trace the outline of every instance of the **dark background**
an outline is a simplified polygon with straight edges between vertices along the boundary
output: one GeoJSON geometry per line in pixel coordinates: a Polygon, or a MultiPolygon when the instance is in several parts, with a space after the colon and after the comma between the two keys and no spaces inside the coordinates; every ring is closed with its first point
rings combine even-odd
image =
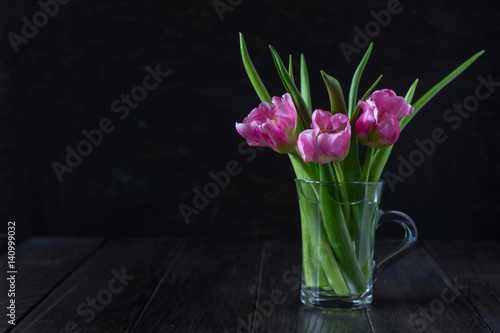
{"type": "MultiPolygon", "coordinates": [[[[33,15],[42,9],[36,1],[4,0],[0,2],[0,226],[0,233],[5,232],[8,219],[17,221],[17,236],[46,235],[173,236],[177,235],[243,237],[300,237],[298,206],[289,158],[267,149],[252,155],[237,152],[242,139],[233,128],[260,102],[250,85],[240,59],[238,32],[244,33],[250,53],[271,95],[284,94],[267,45],[272,44],[283,57],[305,53],[309,68],[314,108],[328,108],[328,97],[318,71],[323,70],[340,80],[345,92],[365,48],[348,63],[339,46],[342,41],[354,46],[355,26],[365,31],[365,25],[374,19],[370,12],[387,9],[387,1],[232,1],[231,9],[219,16],[212,1],[90,1],[72,0],[58,8],[57,13],[16,53],[7,36],[11,32],[22,36],[23,16],[33,23],[33,15]],[[102,118],[110,118],[116,127],[59,183],[51,164],[55,161],[65,163],[67,144],[74,149],[84,137],[82,131],[97,128],[102,118]],[[238,162],[241,172],[186,224],[178,208],[182,203],[193,207],[194,189],[201,190],[212,181],[208,173],[224,171],[229,160],[238,162]],[[148,66],[172,73],[122,120],[110,109],[113,101],[142,83],[148,66]]],[[[496,91],[455,130],[442,118],[445,111],[474,93],[480,76],[500,82],[498,4],[494,1],[403,1],[401,14],[393,15],[389,24],[373,38],[374,48],[360,87],[360,95],[383,73],[380,88],[390,88],[403,96],[415,78],[420,78],[416,99],[474,53],[483,49],[487,53],[433,99],[403,132],[385,169],[397,174],[399,154],[406,159],[417,147],[413,140],[430,138],[433,128],[442,128],[448,138],[403,182],[396,184],[394,193],[386,186],[382,206],[407,212],[418,225],[421,238],[498,238],[498,182],[500,132],[498,106],[500,91],[496,91]]]]}

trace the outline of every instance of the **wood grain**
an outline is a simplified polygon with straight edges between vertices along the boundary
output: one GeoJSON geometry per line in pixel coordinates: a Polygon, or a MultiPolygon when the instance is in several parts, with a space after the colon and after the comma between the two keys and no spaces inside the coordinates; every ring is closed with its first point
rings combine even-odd
{"type": "MultiPolygon", "coordinates": [[[[374,300],[371,308],[368,312],[369,318],[375,332],[385,333],[426,332],[444,333],[467,332],[473,333],[484,332],[491,332],[480,316],[461,293],[455,282],[451,280],[422,246],[417,245],[407,256],[384,271],[374,285],[374,300]]],[[[392,246],[381,250],[387,252],[392,246]]]]}
{"type": "MultiPolygon", "coordinates": [[[[467,332],[475,333],[500,332],[498,325],[499,246],[497,242],[465,241],[429,241],[415,247],[410,254],[384,271],[374,284],[374,301],[370,308],[354,310],[324,310],[303,306],[300,300],[301,264],[301,241],[282,239],[255,240],[191,239],[174,238],[105,240],[97,238],[34,238],[19,247],[18,319],[16,326],[4,326],[1,332],[72,333],[116,332],[249,333],[324,333],[328,332],[383,333],[428,333],[467,332]]],[[[389,240],[376,242],[376,260],[394,248],[400,242],[389,240]]]]}
{"type": "Polygon", "coordinates": [[[209,240],[195,240],[190,242],[174,264],[164,277],[134,328],[132,332],[136,333],[149,332],[198,332],[233,333],[237,331],[240,320],[254,313],[252,302],[256,299],[262,245],[260,241],[231,241],[209,240]]]}
{"type": "MultiPolygon", "coordinates": [[[[23,319],[26,314],[46,297],[94,251],[102,244],[104,238],[59,238],[46,237],[42,238],[31,238],[19,246],[16,251],[16,276],[15,287],[16,323],[23,319]]],[[[7,296],[8,284],[6,278],[6,270],[2,269],[0,284],[0,332],[6,332],[14,327],[7,323],[7,308],[9,300],[7,296]]],[[[0,257],[2,268],[6,267],[7,259],[7,254],[0,257]]]]}
{"type": "Polygon", "coordinates": [[[447,241],[431,240],[423,243],[451,279],[459,281],[461,287],[460,292],[465,296],[491,329],[496,332],[500,332],[500,263],[498,260],[500,253],[500,243],[493,241],[485,241],[481,242],[473,241],[447,241]]]}
{"type": "Polygon", "coordinates": [[[168,268],[183,242],[182,240],[162,239],[154,239],[138,240],[112,240],[107,242],[76,270],[16,326],[11,332],[38,332],[42,333],[67,332],[126,332],[130,330],[164,273],[168,268]]]}

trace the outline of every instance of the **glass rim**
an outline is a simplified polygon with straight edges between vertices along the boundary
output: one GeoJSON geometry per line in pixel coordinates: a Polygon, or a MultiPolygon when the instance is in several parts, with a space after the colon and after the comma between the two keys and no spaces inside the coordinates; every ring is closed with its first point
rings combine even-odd
{"type": "Polygon", "coordinates": [[[345,181],[341,182],[335,181],[327,181],[311,180],[297,178],[293,179],[297,182],[312,184],[349,184],[370,185],[382,185],[386,182],[382,179],[378,181],[374,182],[356,181],[345,181]]]}

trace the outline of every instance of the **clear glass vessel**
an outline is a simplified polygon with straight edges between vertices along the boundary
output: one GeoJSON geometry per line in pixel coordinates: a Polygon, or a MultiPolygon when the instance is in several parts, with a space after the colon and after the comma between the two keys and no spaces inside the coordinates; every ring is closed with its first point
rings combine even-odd
{"type": "Polygon", "coordinates": [[[417,239],[417,229],[413,221],[406,214],[396,211],[384,211],[379,208],[384,182],[325,182],[296,179],[301,218],[302,242],[303,254],[302,258],[303,272],[301,294],[301,300],[306,305],[325,308],[358,308],[368,306],[372,300],[372,285],[378,273],[405,255],[415,243],[417,239]],[[386,222],[397,222],[405,229],[405,236],[399,247],[377,263],[373,261],[375,234],[377,227],[386,222]]]}

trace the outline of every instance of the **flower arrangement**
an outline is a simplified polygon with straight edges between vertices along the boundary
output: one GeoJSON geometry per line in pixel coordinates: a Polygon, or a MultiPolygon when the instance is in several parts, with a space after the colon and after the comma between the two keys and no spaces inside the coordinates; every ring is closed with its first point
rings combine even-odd
{"type": "MultiPolygon", "coordinates": [[[[288,154],[297,178],[312,182],[333,182],[339,184],[334,189],[320,186],[314,187],[309,194],[315,199],[307,201],[299,196],[303,233],[303,245],[304,253],[303,266],[306,285],[335,291],[337,295],[352,295],[364,292],[372,274],[372,260],[368,249],[364,249],[359,240],[361,233],[358,221],[364,207],[335,206],[335,202],[340,198],[346,201],[354,196],[349,184],[378,182],[393,146],[408,123],[436,94],[475,61],[484,51],[479,52],[467,60],[412,104],[418,80],[414,81],[404,96],[399,96],[391,89],[374,90],[382,79],[381,75],[363,95],[359,95],[358,88],[361,77],[372,51],[372,43],[368,48],[354,74],[346,102],[342,88],[338,80],[322,71],[321,72],[330,100],[330,110],[313,109],[310,92],[308,72],[304,55],[300,56],[300,86],[297,86],[292,66],[292,56],[287,68],[274,48],[269,46],[279,75],[286,91],[281,97],[271,97],[256,70],[248,53],[244,38],[240,33],[240,47],[243,63],[249,78],[261,102],[241,123],[236,123],[236,130],[252,146],[266,146],[281,154],[288,154]],[[304,234],[315,228],[327,231],[325,239],[307,238],[304,234]],[[366,154],[361,165],[358,144],[366,146],[366,154]],[[315,217],[319,214],[320,227],[314,226],[315,217]],[[313,268],[320,266],[320,274],[313,273],[313,268]],[[316,211],[311,203],[318,203],[321,207],[316,211]]],[[[376,219],[374,211],[371,218],[376,219]]]]}

